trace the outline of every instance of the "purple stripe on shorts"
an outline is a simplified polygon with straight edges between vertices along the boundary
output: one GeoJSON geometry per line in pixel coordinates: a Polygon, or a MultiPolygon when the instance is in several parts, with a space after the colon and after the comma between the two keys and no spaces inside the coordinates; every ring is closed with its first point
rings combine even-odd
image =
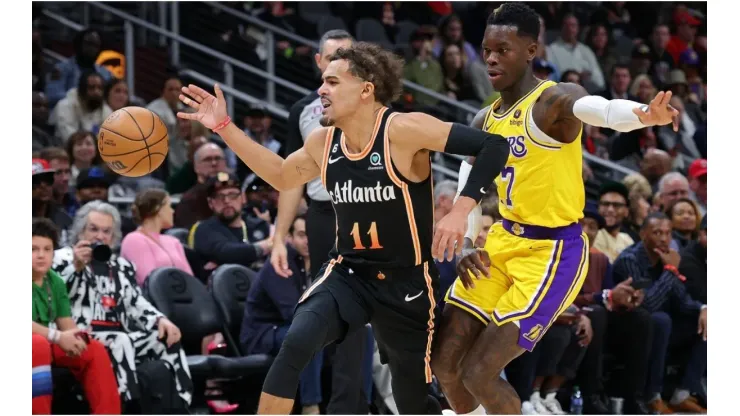
{"type": "Polygon", "coordinates": [[[559,310],[563,307],[569,305],[564,305],[565,300],[571,295],[574,290],[580,290],[576,282],[581,274],[588,255],[585,238],[563,240],[563,247],[559,263],[555,271],[552,283],[539,305],[532,315],[519,321],[520,327],[519,345],[531,351],[554,319],[559,310]]]}
{"type": "Polygon", "coordinates": [[[501,224],[510,234],[525,238],[539,240],[559,240],[577,238],[582,234],[582,228],[579,223],[575,223],[562,227],[552,228],[518,223],[504,219],[501,224]]]}

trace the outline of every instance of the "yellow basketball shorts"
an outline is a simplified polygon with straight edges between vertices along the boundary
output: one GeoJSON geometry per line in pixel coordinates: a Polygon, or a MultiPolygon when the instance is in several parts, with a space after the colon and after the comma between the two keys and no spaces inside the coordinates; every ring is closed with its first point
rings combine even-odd
{"type": "Polygon", "coordinates": [[[505,220],[490,227],[484,248],[491,259],[490,276],[474,280],[476,288],[466,289],[458,278],[446,293],[445,301],[468,312],[487,325],[492,321],[499,326],[512,321],[520,328],[519,345],[530,351],[559,315],[572,304],[580,291],[588,270],[588,240],[578,223],[558,228],[552,228],[524,225],[505,220]]]}

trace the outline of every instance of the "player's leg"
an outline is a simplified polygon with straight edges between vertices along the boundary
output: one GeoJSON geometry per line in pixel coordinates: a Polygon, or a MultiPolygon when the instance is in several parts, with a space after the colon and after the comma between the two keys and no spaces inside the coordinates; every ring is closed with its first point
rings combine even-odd
{"type": "Polygon", "coordinates": [[[518,254],[508,260],[505,267],[508,275],[513,279],[513,285],[499,300],[492,314],[493,322],[484,330],[463,361],[463,381],[467,389],[482,403],[488,414],[503,413],[519,413],[521,408],[520,400],[513,388],[499,377],[500,372],[512,360],[527,350],[532,350],[541,337],[564,310],[572,304],[583,283],[588,265],[588,246],[585,234],[563,240],[534,240],[516,237],[510,234],[504,234],[503,242],[518,254]]]}

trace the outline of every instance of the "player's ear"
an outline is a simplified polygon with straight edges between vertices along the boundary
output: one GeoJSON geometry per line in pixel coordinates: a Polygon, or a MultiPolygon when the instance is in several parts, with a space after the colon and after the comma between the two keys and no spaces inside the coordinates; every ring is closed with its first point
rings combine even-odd
{"type": "Polygon", "coordinates": [[[366,99],[373,95],[375,87],[373,86],[375,85],[370,82],[364,82],[363,89],[361,93],[362,99],[366,99]]]}
{"type": "Polygon", "coordinates": [[[535,42],[530,43],[527,49],[527,58],[528,62],[532,62],[536,56],[537,54],[538,48],[538,44],[535,40],[535,42]]]}

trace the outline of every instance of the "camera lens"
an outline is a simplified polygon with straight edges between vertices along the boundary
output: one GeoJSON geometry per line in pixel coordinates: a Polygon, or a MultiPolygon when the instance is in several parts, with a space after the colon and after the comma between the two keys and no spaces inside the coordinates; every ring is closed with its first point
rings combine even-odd
{"type": "Polygon", "coordinates": [[[91,246],[92,250],[92,255],[93,259],[99,262],[108,262],[112,256],[112,252],[111,248],[107,245],[98,242],[94,242],[91,246]]]}

